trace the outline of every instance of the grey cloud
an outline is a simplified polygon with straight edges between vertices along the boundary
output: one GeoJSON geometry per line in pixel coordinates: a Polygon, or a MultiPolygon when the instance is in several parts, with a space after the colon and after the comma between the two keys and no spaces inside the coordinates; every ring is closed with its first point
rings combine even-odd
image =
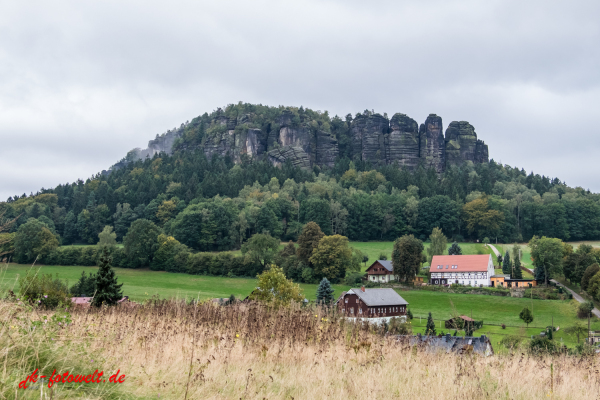
{"type": "Polygon", "coordinates": [[[331,1],[262,1],[80,2],[74,1],[38,2],[34,8],[26,2],[0,4],[0,198],[87,177],[115,163],[132,147],[143,147],[150,138],[204,112],[239,100],[272,105],[300,105],[341,115],[373,108],[386,113],[403,112],[422,122],[431,111],[443,117],[445,127],[452,120],[469,120],[490,147],[490,157],[508,164],[566,180],[568,184],[600,191],[600,184],[591,172],[600,166],[593,154],[599,143],[595,113],[600,97],[600,3],[593,1],[331,1]]]}

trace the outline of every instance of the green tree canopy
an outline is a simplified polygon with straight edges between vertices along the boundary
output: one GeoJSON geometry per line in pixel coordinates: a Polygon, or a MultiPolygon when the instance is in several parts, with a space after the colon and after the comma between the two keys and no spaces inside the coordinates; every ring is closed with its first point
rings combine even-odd
{"type": "Polygon", "coordinates": [[[116,246],[116,234],[117,233],[113,232],[113,227],[108,225],[104,227],[104,229],[98,235],[99,240],[98,245],[101,246],[113,247],[116,246]]]}
{"type": "Polygon", "coordinates": [[[172,272],[180,272],[180,265],[185,264],[189,251],[187,247],[179,242],[174,237],[163,234],[160,234],[157,239],[158,243],[158,248],[155,253],[149,269],[172,272]]]}
{"type": "Polygon", "coordinates": [[[309,260],[311,257],[314,250],[318,246],[319,242],[325,235],[320,228],[316,223],[311,221],[304,226],[300,235],[297,242],[299,248],[296,250],[296,254],[299,260],[303,262],[305,265],[309,265],[309,260]]]}
{"type": "Polygon", "coordinates": [[[427,262],[431,263],[432,257],[435,255],[442,255],[446,252],[447,242],[447,238],[443,233],[441,229],[436,227],[437,228],[433,228],[431,235],[429,236],[431,243],[427,250],[428,256],[427,262]]]}
{"type": "Polygon", "coordinates": [[[592,277],[597,274],[600,270],[600,266],[598,263],[594,263],[586,268],[581,280],[581,289],[587,292],[589,283],[592,277]]]}
{"type": "Polygon", "coordinates": [[[14,251],[17,262],[22,263],[28,263],[34,261],[36,257],[45,255],[49,253],[53,250],[58,247],[59,243],[58,239],[51,231],[46,224],[34,218],[30,218],[28,221],[19,227],[16,233],[14,241],[14,251]]]}
{"type": "Polygon", "coordinates": [[[154,254],[159,246],[158,237],[162,232],[158,226],[149,220],[143,219],[138,219],[132,223],[123,241],[124,246],[124,250],[134,268],[149,266],[154,258],[154,254]]]}
{"type": "Polygon", "coordinates": [[[242,247],[242,253],[251,260],[259,263],[265,268],[272,262],[278,250],[279,244],[279,240],[266,233],[260,233],[252,236],[242,247]]]}
{"type": "Polygon", "coordinates": [[[563,253],[565,248],[562,241],[559,239],[543,237],[541,239],[535,236],[529,241],[529,246],[531,250],[531,255],[536,271],[536,279],[543,278],[539,280],[544,280],[546,285],[551,278],[562,273],[563,253]],[[538,268],[540,269],[538,274],[538,268]]]}
{"type": "Polygon", "coordinates": [[[424,248],[423,243],[412,235],[405,235],[395,240],[392,255],[392,264],[397,281],[408,281],[413,279],[419,271],[422,260],[422,255],[424,248]]]}
{"type": "Polygon", "coordinates": [[[497,236],[504,221],[504,214],[497,210],[489,208],[488,197],[484,196],[466,203],[463,207],[464,219],[469,233],[476,233],[478,237],[483,237],[488,233],[493,236],[497,236]]]}
{"type": "Polygon", "coordinates": [[[349,246],[347,237],[339,235],[333,235],[331,236],[324,236],[320,241],[309,260],[313,266],[314,275],[318,278],[327,278],[333,282],[338,282],[345,277],[347,266],[351,263],[352,251],[349,246]]]}
{"type": "Polygon", "coordinates": [[[291,301],[300,302],[305,298],[299,286],[286,278],[282,269],[275,265],[271,265],[267,270],[257,276],[258,280],[258,286],[249,296],[250,299],[280,305],[289,305],[291,301]]]}

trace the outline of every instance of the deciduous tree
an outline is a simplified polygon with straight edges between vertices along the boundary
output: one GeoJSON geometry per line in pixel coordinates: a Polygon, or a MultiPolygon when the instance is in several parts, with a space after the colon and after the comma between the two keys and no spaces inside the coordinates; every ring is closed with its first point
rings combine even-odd
{"type": "Polygon", "coordinates": [[[413,279],[420,269],[422,259],[422,255],[424,248],[422,242],[414,237],[414,235],[405,235],[395,241],[392,254],[392,262],[395,276],[398,281],[408,281],[413,279]]]}
{"type": "Polygon", "coordinates": [[[313,267],[315,277],[320,278],[327,278],[334,283],[337,282],[345,277],[347,266],[351,263],[352,251],[349,246],[347,237],[339,235],[333,235],[331,236],[324,236],[320,241],[309,260],[313,267]]]}
{"type": "Polygon", "coordinates": [[[275,265],[271,265],[267,270],[257,276],[258,280],[258,286],[249,296],[250,299],[280,305],[289,305],[292,301],[301,302],[305,298],[299,285],[294,283],[290,280],[286,279],[282,269],[275,265]]]}
{"type": "Polygon", "coordinates": [[[272,262],[278,250],[279,244],[279,240],[266,233],[261,233],[253,235],[243,246],[241,250],[243,254],[251,260],[260,263],[265,268],[272,262]]]}
{"type": "Polygon", "coordinates": [[[436,227],[437,228],[433,228],[431,235],[429,236],[431,243],[427,250],[428,256],[428,262],[431,263],[432,257],[435,255],[442,255],[445,253],[447,245],[447,238],[443,233],[441,229],[436,227]]]}
{"type": "Polygon", "coordinates": [[[297,242],[298,246],[296,252],[297,258],[301,261],[306,265],[309,265],[309,260],[314,250],[318,245],[320,240],[325,236],[320,227],[316,223],[311,221],[304,226],[300,235],[297,242]]]}
{"type": "Polygon", "coordinates": [[[554,276],[562,273],[562,268],[564,247],[563,242],[559,239],[542,237],[541,239],[535,236],[529,241],[529,246],[531,250],[531,255],[536,271],[536,279],[544,280],[546,285],[547,285],[549,279],[554,276]]]}

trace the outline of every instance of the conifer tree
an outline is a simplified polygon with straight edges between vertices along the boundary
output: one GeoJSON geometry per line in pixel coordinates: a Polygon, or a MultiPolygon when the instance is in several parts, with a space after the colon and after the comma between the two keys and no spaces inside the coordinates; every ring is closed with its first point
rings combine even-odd
{"type": "Polygon", "coordinates": [[[114,305],[123,297],[121,289],[122,285],[117,283],[117,278],[111,264],[112,260],[108,248],[104,247],[99,260],[99,269],[96,275],[96,293],[92,301],[92,306],[99,307],[104,304],[107,305],[114,305]]]}
{"type": "Polygon", "coordinates": [[[502,268],[503,274],[508,275],[512,274],[511,273],[511,266],[512,268],[510,257],[508,250],[505,253],[503,262],[502,263],[502,268]]]}
{"type": "Polygon", "coordinates": [[[317,290],[316,297],[317,304],[321,304],[328,305],[332,303],[334,299],[333,296],[333,292],[335,291],[331,286],[330,282],[327,278],[323,278],[320,283],[317,290]]]}
{"type": "Polygon", "coordinates": [[[433,320],[431,312],[429,312],[426,328],[425,335],[431,336],[435,336],[436,334],[436,330],[434,320],[433,320]]]}
{"type": "Polygon", "coordinates": [[[458,243],[454,242],[450,247],[448,251],[448,254],[451,255],[462,255],[462,250],[458,243]]]}
{"type": "Polygon", "coordinates": [[[520,263],[518,259],[514,259],[516,260],[513,260],[512,271],[511,278],[514,279],[523,279],[523,276],[520,263]]]}

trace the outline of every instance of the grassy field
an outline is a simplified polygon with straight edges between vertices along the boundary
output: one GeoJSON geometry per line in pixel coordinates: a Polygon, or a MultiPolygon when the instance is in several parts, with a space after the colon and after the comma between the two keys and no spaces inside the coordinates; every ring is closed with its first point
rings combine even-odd
{"type": "MultiPolygon", "coordinates": [[[[219,297],[228,297],[232,294],[239,298],[245,298],[256,286],[256,279],[244,278],[234,278],[194,275],[135,269],[129,269],[115,268],[119,282],[123,284],[123,292],[133,300],[141,301],[157,295],[161,298],[196,298],[205,299],[219,297]]],[[[97,271],[98,267],[70,266],[43,266],[33,268],[41,274],[50,274],[66,281],[72,286],[79,278],[83,270],[87,273],[97,271]]],[[[0,274],[0,289],[18,290],[17,275],[24,276],[31,267],[23,265],[11,264],[3,268],[0,274]]],[[[300,284],[308,300],[315,300],[317,284],[300,284]]],[[[349,286],[339,285],[333,285],[336,294],[344,290],[348,290],[349,286]]]]}
{"type": "Polygon", "coordinates": [[[316,308],[294,306],[276,311],[259,305],[238,304],[224,307],[209,303],[194,305],[171,301],[132,308],[114,307],[103,310],[74,311],[68,324],[60,326],[48,317],[48,323],[32,325],[40,321],[40,313],[12,302],[0,302],[0,321],[10,321],[9,334],[0,335],[0,345],[7,368],[0,369],[0,399],[132,399],[313,399],[341,400],[361,398],[386,399],[410,398],[421,399],[599,399],[597,357],[581,357],[530,355],[524,346],[510,353],[494,341],[495,354],[485,357],[471,357],[467,349],[462,357],[452,353],[427,351],[385,334],[383,330],[334,319],[316,308]],[[51,376],[53,371],[80,376],[102,371],[106,379],[95,383],[68,383],[71,379],[53,385],[51,392],[45,383],[37,387],[29,383],[32,390],[17,390],[19,382],[36,369],[39,375],[51,376]],[[108,376],[118,371],[124,379],[120,385],[109,384],[108,376]]]}

